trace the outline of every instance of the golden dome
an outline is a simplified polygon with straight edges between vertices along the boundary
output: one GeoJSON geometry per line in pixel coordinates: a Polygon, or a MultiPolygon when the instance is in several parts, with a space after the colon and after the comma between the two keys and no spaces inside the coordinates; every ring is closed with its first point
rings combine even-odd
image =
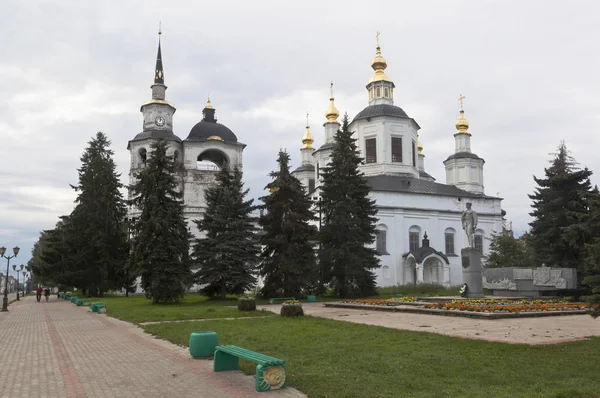
{"type": "Polygon", "coordinates": [[[469,123],[464,116],[464,111],[462,108],[460,111],[460,116],[457,122],[456,123],[456,127],[458,131],[457,133],[460,134],[470,134],[469,131],[468,133],[469,123]]]}
{"type": "Polygon", "coordinates": [[[211,103],[210,97],[208,97],[207,103],[205,107],[207,109],[213,109],[213,107],[211,103]]]}
{"type": "Polygon", "coordinates": [[[378,81],[383,81],[392,82],[391,78],[385,74],[384,70],[387,68],[387,62],[383,56],[382,57],[380,46],[379,48],[379,44],[376,48],[376,55],[371,64],[371,67],[375,70],[375,74],[369,82],[370,83],[378,81]]]}
{"type": "Polygon", "coordinates": [[[417,147],[418,149],[418,155],[423,155],[422,150],[423,152],[423,146],[420,141],[419,139],[418,141],[417,147]]]}
{"type": "Polygon", "coordinates": [[[302,139],[303,147],[305,149],[309,148],[313,148],[312,145],[314,141],[314,139],[312,135],[310,129],[310,127],[307,123],[306,129],[304,135],[302,139]]]}
{"type": "Polygon", "coordinates": [[[337,123],[338,122],[339,112],[335,106],[334,101],[334,96],[330,97],[330,103],[326,113],[327,122],[333,123],[337,123]]]}

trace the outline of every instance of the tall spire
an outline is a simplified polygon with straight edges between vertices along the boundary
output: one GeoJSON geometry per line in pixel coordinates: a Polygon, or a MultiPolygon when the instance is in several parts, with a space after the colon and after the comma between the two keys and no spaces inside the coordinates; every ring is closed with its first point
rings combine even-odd
{"type": "Polygon", "coordinates": [[[161,40],[160,40],[162,32],[161,29],[161,23],[159,23],[159,32],[158,30],[159,39],[158,50],[155,71],[154,84],[164,84],[164,74],[162,61],[161,48],[161,40]]]}
{"type": "Polygon", "coordinates": [[[331,91],[330,99],[330,103],[326,113],[327,122],[330,123],[338,123],[339,112],[335,106],[334,102],[333,87],[333,82],[331,82],[330,85],[330,93],[331,91]]]}
{"type": "Polygon", "coordinates": [[[472,135],[468,131],[469,123],[464,116],[464,114],[463,101],[466,97],[461,94],[460,95],[458,99],[460,103],[460,116],[457,122],[456,121],[457,134],[465,134],[472,135]]]}
{"type": "Polygon", "coordinates": [[[309,122],[308,120],[309,114],[307,111],[306,118],[307,120],[305,133],[302,139],[303,147],[305,149],[313,149],[312,145],[314,141],[314,139],[311,133],[310,128],[309,122]]]}

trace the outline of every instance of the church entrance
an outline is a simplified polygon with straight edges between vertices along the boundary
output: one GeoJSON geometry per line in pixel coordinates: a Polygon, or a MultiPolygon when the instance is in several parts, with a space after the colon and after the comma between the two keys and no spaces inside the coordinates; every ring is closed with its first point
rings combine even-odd
{"type": "Polygon", "coordinates": [[[439,259],[434,257],[430,257],[424,261],[423,268],[423,282],[430,284],[443,284],[443,264],[439,259]]]}

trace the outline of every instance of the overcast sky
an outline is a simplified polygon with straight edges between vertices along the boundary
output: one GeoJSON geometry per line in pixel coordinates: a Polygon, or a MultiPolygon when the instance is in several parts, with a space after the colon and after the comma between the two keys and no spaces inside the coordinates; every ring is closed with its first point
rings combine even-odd
{"type": "Polygon", "coordinates": [[[231,128],[247,147],[244,152],[244,177],[253,198],[261,195],[280,148],[287,149],[297,167],[307,110],[317,148],[323,143],[324,113],[328,105],[329,81],[334,81],[337,108],[351,117],[368,105],[365,85],[373,74],[370,64],[375,52],[375,32],[380,31],[381,48],[388,63],[387,74],[395,81],[395,102],[420,124],[426,170],[440,182],[445,183],[444,159],[454,151],[454,125],[458,117],[457,96],[465,94],[465,113],[470,125],[472,151],[485,159],[484,178],[486,194],[504,197],[503,206],[517,233],[527,230],[534,174],[539,177],[562,139],[578,162],[596,172],[591,182],[600,183],[600,160],[597,147],[600,124],[600,58],[598,49],[600,1],[480,1],[300,1],[54,0],[2,0],[0,75],[0,132],[3,162],[0,171],[0,245],[22,247],[16,264],[26,263],[40,230],[52,228],[60,216],[71,212],[75,195],[68,185],[76,183],[80,156],[90,138],[100,129],[109,136],[124,183],[130,166],[126,142],[142,130],[141,104],[150,99],[159,23],[162,19],[162,50],[168,100],[176,105],[175,132],[183,140],[200,117],[209,93],[219,121],[231,128]]]}

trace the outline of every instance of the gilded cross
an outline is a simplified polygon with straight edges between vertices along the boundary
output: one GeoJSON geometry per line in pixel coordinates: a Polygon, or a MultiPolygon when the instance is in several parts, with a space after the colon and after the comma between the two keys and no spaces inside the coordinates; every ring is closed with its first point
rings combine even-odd
{"type": "Polygon", "coordinates": [[[460,109],[461,111],[464,110],[463,107],[463,101],[466,97],[461,94],[460,95],[458,99],[458,100],[460,103],[460,109]]]}
{"type": "Polygon", "coordinates": [[[308,110],[306,114],[307,126],[309,125],[309,114],[308,110]]]}
{"type": "Polygon", "coordinates": [[[377,31],[376,36],[377,43],[377,47],[379,47],[379,39],[380,33],[381,32],[377,31]]]}
{"type": "Polygon", "coordinates": [[[159,21],[159,29],[158,34],[161,35],[162,33],[161,25],[161,21],[159,21]]]}
{"type": "Polygon", "coordinates": [[[335,83],[331,82],[330,85],[330,90],[331,96],[333,99],[333,84],[335,83]]]}

